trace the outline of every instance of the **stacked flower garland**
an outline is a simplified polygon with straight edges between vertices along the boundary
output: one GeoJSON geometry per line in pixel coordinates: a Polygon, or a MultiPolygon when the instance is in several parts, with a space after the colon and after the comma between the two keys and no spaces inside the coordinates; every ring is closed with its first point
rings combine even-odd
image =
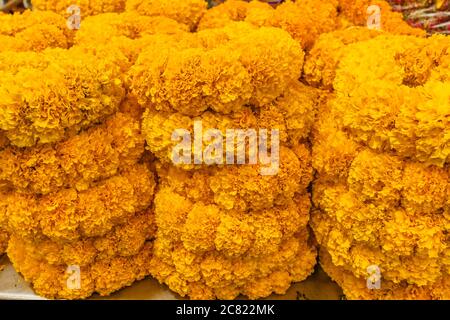
{"type": "Polygon", "coordinates": [[[0,76],[0,254],[5,250],[16,268],[40,295],[51,298],[85,298],[96,292],[106,295],[150,274],[183,297],[231,299],[243,294],[253,299],[286,292],[291,283],[307,278],[316,263],[316,247],[320,246],[320,263],[350,298],[449,298],[449,178],[450,43],[446,36],[425,37],[425,31],[410,26],[383,0],[286,1],[273,7],[266,2],[229,0],[208,10],[204,0],[175,1],[171,0],[75,1],[82,15],[80,30],[70,30],[67,19],[77,12],[66,10],[72,3],[65,0],[34,1],[34,11],[0,16],[0,76]],[[370,5],[380,8],[380,25],[374,29],[367,28],[370,5]],[[239,152],[246,154],[240,161],[246,163],[256,154],[259,163],[236,164],[239,152]],[[250,147],[261,149],[263,140],[272,142],[264,156],[250,147]],[[229,129],[246,132],[240,141],[229,129]],[[272,144],[279,136],[280,146],[272,144]],[[275,164],[275,172],[266,171],[275,164]],[[314,208],[310,200],[311,185],[314,208]]]}
{"type": "MultiPolygon", "coordinates": [[[[154,234],[152,202],[156,182],[148,164],[142,162],[144,140],[140,133],[140,109],[132,100],[125,98],[126,90],[122,73],[127,57],[119,51],[95,43],[63,49],[72,39],[62,37],[66,20],[55,14],[44,12],[35,12],[21,15],[1,16],[8,22],[0,25],[10,32],[16,30],[16,36],[8,34],[15,50],[20,50],[27,30],[22,30],[22,20],[31,17],[41,22],[30,29],[47,26],[50,34],[61,35],[61,48],[47,49],[40,52],[20,51],[13,54],[9,51],[0,52],[2,82],[0,86],[2,97],[0,104],[0,125],[2,140],[0,155],[0,217],[2,229],[10,236],[7,253],[15,268],[31,283],[38,294],[52,298],[81,298],[90,296],[94,292],[107,294],[148,275],[151,250],[151,240],[154,234]],[[64,27],[52,28],[56,16],[64,27]],[[78,281],[71,285],[73,270],[78,281]]],[[[54,38],[46,42],[44,37],[38,37],[37,49],[54,46],[54,38]]]]}
{"type": "MultiPolygon", "coordinates": [[[[157,170],[160,184],[155,200],[157,232],[151,274],[180,295],[198,299],[233,299],[241,293],[251,298],[265,297],[273,293],[283,294],[293,281],[301,281],[311,273],[315,264],[316,252],[308,240],[307,224],[309,219],[310,199],[306,189],[312,178],[310,152],[306,142],[314,116],[316,91],[298,83],[304,55],[298,43],[285,31],[274,28],[256,28],[247,24],[235,23],[223,28],[202,31],[178,42],[165,42],[143,51],[130,72],[132,93],[139,98],[139,103],[147,109],[143,117],[142,129],[149,149],[159,160],[157,170]],[[195,135],[195,122],[201,122],[204,131],[210,129],[219,130],[224,136],[223,141],[229,140],[228,129],[276,129],[280,131],[279,171],[273,175],[261,175],[264,164],[242,165],[226,164],[224,154],[212,154],[213,165],[201,164],[174,165],[174,142],[171,136],[180,127],[195,135]]],[[[189,159],[205,156],[208,145],[198,148],[188,145],[189,159]]],[[[250,149],[242,139],[233,151],[250,149]]]]}
{"type": "Polygon", "coordinates": [[[324,61],[328,61],[328,67],[322,69],[327,77],[336,60],[341,60],[332,79],[334,91],[327,103],[322,106],[314,134],[313,161],[318,177],[314,184],[313,199],[316,209],[312,216],[312,226],[320,246],[320,263],[328,274],[342,287],[348,299],[446,299],[450,298],[449,283],[449,245],[448,230],[450,226],[450,147],[449,129],[450,91],[449,65],[450,60],[449,41],[445,36],[437,36],[427,39],[405,36],[365,34],[361,41],[345,45],[339,38],[356,36],[354,30],[346,32],[329,35],[340,48],[332,53],[319,40],[314,51],[324,61]]]}

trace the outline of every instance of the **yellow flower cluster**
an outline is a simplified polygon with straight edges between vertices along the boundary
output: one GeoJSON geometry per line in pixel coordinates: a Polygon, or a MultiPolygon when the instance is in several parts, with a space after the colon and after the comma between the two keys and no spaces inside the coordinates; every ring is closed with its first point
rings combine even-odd
{"type": "Polygon", "coordinates": [[[427,39],[408,37],[381,36],[373,40],[352,45],[348,54],[341,59],[339,67],[340,71],[336,77],[334,87],[337,91],[337,109],[342,113],[343,128],[357,141],[375,150],[392,152],[403,157],[442,167],[450,162],[450,138],[449,134],[450,122],[449,114],[450,106],[450,83],[447,78],[450,71],[448,63],[450,55],[448,38],[444,36],[437,36],[427,39]]]}
{"type": "Polygon", "coordinates": [[[372,5],[377,5],[380,9],[380,18],[381,29],[387,32],[395,34],[413,35],[420,36],[425,35],[425,31],[418,28],[412,28],[403,19],[402,13],[394,12],[388,2],[384,0],[338,0],[342,19],[344,19],[355,25],[364,26],[367,24],[368,16],[367,9],[372,5]]]}
{"type": "Polygon", "coordinates": [[[129,221],[129,225],[122,228],[117,228],[104,237],[85,242],[81,241],[69,245],[57,245],[53,243],[45,242],[33,243],[13,236],[9,243],[8,254],[16,270],[22,274],[26,281],[33,283],[34,289],[37,293],[48,298],[80,299],[89,297],[95,292],[101,295],[106,296],[143,278],[149,274],[152,249],[152,243],[146,240],[151,239],[153,232],[149,223],[151,215],[144,213],[129,221]],[[71,275],[69,271],[71,267],[77,272],[74,287],[71,287],[71,275]]]}
{"type": "Polygon", "coordinates": [[[29,11],[25,11],[24,13],[6,14],[0,12],[0,52],[9,51],[41,51],[47,48],[66,48],[71,44],[72,33],[66,26],[66,20],[57,14],[52,12],[41,12],[33,13],[29,11]]]}
{"type": "MultiPolygon", "coordinates": [[[[108,13],[87,17],[83,21],[83,27],[75,33],[74,42],[77,48],[82,48],[86,51],[101,56],[108,56],[115,55],[121,70],[123,81],[128,70],[135,62],[140,52],[143,48],[154,46],[154,43],[167,42],[175,42],[185,35],[189,30],[188,26],[179,23],[172,19],[161,16],[142,16],[137,12],[127,12],[123,13],[108,13]]],[[[125,87],[128,87],[128,83],[124,83],[125,87]]]]}
{"type": "Polygon", "coordinates": [[[115,225],[127,222],[128,218],[145,209],[152,200],[155,184],[152,172],[140,163],[124,169],[115,176],[97,183],[87,190],[79,192],[73,188],[65,188],[43,196],[31,194],[23,194],[14,192],[0,193],[1,202],[0,217],[6,222],[2,224],[12,233],[34,239],[45,236],[55,241],[65,241],[76,240],[82,237],[89,237],[102,236],[115,225]]]}
{"type": "Polygon", "coordinates": [[[261,176],[257,166],[229,166],[221,168],[212,167],[191,171],[176,168],[171,165],[159,165],[160,188],[155,199],[156,220],[158,228],[152,265],[152,275],[181,295],[197,299],[232,299],[242,294],[254,299],[267,296],[273,293],[283,294],[293,281],[301,281],[309,275],[315,263],[316,255],[315,249],[308,244],[308,232],[306,226],[309,219],[310,200],[306,189],[312,177],[309,151],[305,145],[299,144],[294,148],[280,148],[280,172],[275,176],[261,176]]]}
{"type": "MultiPolygon", "coordinates": [[[[152,239],[155,233],[154,214],[151,208],[156,187],[156,181],[150,165],[142,161],[152,162],[151,157],[144,155],[144,140],[140,131],[141,107],[135,98],[126,94],[127,89],[125,73],[133,63],[144,43],[135,43],[133,34],[117,31],[137,16],[131,13],[122,15],[118,24],[114,24],[115,15],[108,30],[112,42],[97,43],[99,35],[91,32],[100,25],[95,22],[87,26],[93,36],[79,34],[65,38],[66,44],[53,45],[50,41],[17,49],[6,48],[0,52],[0,73],[3,79],[0,90],[3,97],[0,104],[0,253],[6,251],[14,266],[40,295],[51,298],[85,298],[96,292],[106,295],[148,275],[152,252],[152,239]],[[71,276],[69,267],[79,268],[82,287],[73,291],[68,285],[71,276]],[[75,41],[76,45],[66,48],[75,41]]],[[[21,33],[47,21],[50,26],[62,20],[65,26],[60,28],[66,32],[65,19],[55,13],[37,11],[0,17],[17,24],[1,24],[1,33],[19,39],[21,33]]],[[[142,17],[141,24],[132,27],[137,32],[148,33],[148,37],[162,26],[170,33],[184,32],[189,29],[167,18],[157,17],[142,17]]]]}
{"type": "Polygon", "coordinates": [[[169,18],[161,16],[143,16],[136,12],[126,12],[124,13],[108,13],[87,17],[83,21],[83,27],[75,34],[75,42],[77,45],[100,44],[105,44],[115,37],[125,37],[131,39],[138,39],[146,35],[161,34],[175,34],[189,31],[188,27],[169,18]]]}
{"type": "Polygon", "coordinates": [[[332,32],[321,34],[306,57],[303,73],[303,77],[309,85],[329,90],[333,90],[333,83],[335,76],[335,72],[338,65],[343,56],[348,45],[361,41],[368,40],[384,34],[375,30],[371,30],[366,27],[359,27],[355,26],[345,29],[340,29],[332,32]]]}
{"type": "MultiPolygon", "coordinates": [[[[13,59],[17,62],[12,65],[1,65],[0,70],[2,81],[0,85],[0,128],[13,145],[20,147],[31,147],[37,144],[43,144],[57,142],[77,133],[81,130],[101,121],[118,110],[120,103],[124,96],[124,90],[120,77],[120,70],[114,59],[110,59],[106,56],[101,57],[76,49],[67,50],[59,49],[49,49],[42,53],[26,52],[19,52],[13,59]]],[[[12,53],[2,52],[0,60],[12,53]]]]}
{"type": "MultiPolygon", "coordinates": [[[[269,27],[258,27],[242,22],[231,22],[224,27],[205,30],[182,37],[174,36],[178,41],[161,42],[142,51],[129,73],[131,93],[146,110],[143,116],[142,129],[148,148],[160,161],[158,166],[159,188],[155,198],[155,210],[157,230],[151,267],[152,275],[180,295],[198,299],[231,299],[243,294],[253,299],[267,296],[273,293],[283,294],[292,282],[303,280],[310,274],[315,263],[316,251],[309,241],[307,226],[309,218],[310,200],[307,188],[312,178],[310,151],[306,143],[314,118],[319,91],[298,82],[302,69],[304,54],[299,44],[285,30],[269,27]],[[265,176],[260,173],[262,164],[221,166],[204,164],[175,166],[172,152],[175,144],[170,137],[175,129],[182,128],[194,134],[194,121],[202,121],[203,130],[216,129],[226,134],[226,129],[278,129],[280,133],[280,166],[278,174],[265,176]]],[[[190,151],[203,153],[207,145],[200,149],[190,151]]]]}
{"type": "Polygon", "coordinates": [[[313,270],[319,245],[321,265],[351,299],[450,299],[450,38],[443,36],[424,37],[423,31],[411,27],[382,0],[290,0],[274,7],[262,2],[230,0],[207,11],[205,0],[50,0],[32,0],[35,10],[13,15],[0,14],[0,222],[0,254],[6,251],[14,266],[40,295],[50,298],[83,299],[97,293],[105,296],[150,274],[178,294],[196,299],[232,299],[242,294],[252,299],[285,293],[291,283],[304,280],[313,270]],[[274,130],[279,130],[279,157],[273,144],[266,150],[278,164],[275,175],[261,174],[269,166],[257,150],[259,162],[251,164],[251,137],[240,139],[229,129],[257,133],[267,130],[269,143],[274,143],[274,130]],[[176,148],[181,144],[173,136],[180,130],[191,137],[188,158],[202,161],[176,164],[176,148]],[[81,30],[67,28],[68,6],[80,6],[81,30]],[[381,30],[367,29],[370,4],[381,8],[381,30]],[[228,139],[233,135],[232,152],[246,152],[245,164],[228,164],[228,139]],[[203,134],[207,130],[221,133],[223,154],[217,153],[203,134]],[[376,267],[380,272],[381,290],[370,290],[369,269],[376,267]],[[79,287],[72,291],[73,271],[78,272],[79,287]]]}
{"type": "Polygon", "coordinates": [[[86,190],[96,181],[114,176],[123,168],[137,162],[144,150],[144,141],[140,134],[139,122],[129,115],[122,113],[117,113],[109,118],[104,124],[90,129],[65,141],[52,145],[47,145],[29,149],[24,151],[16,147],[8,147],[0,151],[0,190],[14,189],[19,192],[26,193],[47,194],[58,188],[74,187],[79,191],[86,190]]]}
{"type": "Polygon", "coordinates": [[[199,24],[199,30],[224,26],[233,21],[244,21],[259,26],[273,26],[287,31],[294,39],[298,40],[304,49],[310,50],[314,44],[319,35],[352,25],[357,26],[366,26],[368,18],[367,9],[370,5],[378,5],[381,10],[381,16],[382,30],[389,32],[401,34],[425,35],[423,30],[410,27],[402,18],[401,14],[392,11],[388,2],[381,0],[327,0],[323,1],[309,0],[286,1],[274,8],[267,4],[257,1],[246,2],[239,0],[228,0],[224,3],[210,10],[204,15],[199,24]]]}
{"type": "Polygon", "coordinates": [[[80,10],[80,15],[83,17],[104,13],[111,12],[120,12],[124,11],[127,0],[32,0],[33,9],[38,10],[52,11],[57,13],[63,16],[67,17],[76,12],[67,12],[68,8],[73,5],[79,6],[80,10]]]}
{"type": "MultiPolygon", "coordinates": [[[[179,112],[167,112],[148,109],[144,114],[142,121],[142,129],[149,149],[162,163],[173,163],[173,150],[178,142],[172,140],[171,136],[176,129],[183,128],[194,134],[194,121],[202,121],[203,129],[219,129],[223,134],[226,141],[226,129],[265,129],[269,130],[274,129],[280,130],[280,142],[290,147],[295,146],[301,139],[305,140],[313,123],[317,104],[316,100],[319,96],[319,92],[315,89],[294,81],[287,88],[283,95],[265,106],[255,113],[250,106],[242,106],[230,114],[226,115],[208,111],[204,112],[197,117],[190,117],[179,112]]],[[[192,150],[194,155],[201,155],[207,146],[205,142],[203,149],[192,150]]],[[[195,165],[185,164],[181,166],[187,169],[195,168],[195,165]]]]}
{"type": "Polygon", "coordinates": [[[191,31],[195,30],[199,21],[206,11],[207,7],[207,2],[202,0],[185,0],[181,1],[165,0],[126,0],[126,11],[136,12],[145,16],[161,16],[170,18],[182,24],[188,25],[191,31]]]}
{"type": "Polygon", "coordinates": [[[450,251],[448,233],[450,226],[450,181],[449,150],[450,83],[448,77],[449,40],[444,37],[421,38],[386,34],[349,45],[342,51],[333,85],[335,90],[321,107],[313,136],[313,165],[318,174],[313,190],[313,201],[316,208],[313,212],[311,225],[321,248],[321,265],[340,284],[349,299],[413,299],[417,298],[448,299],[450,295],[448,288],[450,267],[450,251]],[[381,273],[381,290],[372,290],[367,287],[368,269],[375,265],[381,273]]]}
{"type": "Polygon", "coordinates": [[[243,105],[250,103],[258,107],[269,103],[281,95],[286,87],[300,76],[304,54],[298,44],[284,31],[274,28],[256,28],[244,23],[238,23],[221,30],[203,31],[175,46],[170,42],[161,46],[153,46],[143,51],[130,71],[131,92],[137,97],[139,103],[158,111],[170,112],[176,111],[188,116],[197,116],[210,108],[216,112],[227,114],[241,109],[243,105]]]}
{"type": "Polygon", "coordinates": [[[187,26],[192,31],[194,31],[199,21],[206,11],[207,7],[207,2],[203,0],[185,0],[181,1],[165,0],[32,0],[33,10],[51,11],[57,13],[66,18],[79,14],[84,28],[85,18],[91,16],[101,15],[103,13],[118,13],[125,12],[132,13],[136,17],[141,16],[162,17],[169,18],[187,26]],[[79,11],[68,9],[77,6],[79,11]]]}
{"type": "Polygon", "coordinates": [[[208,11],[201,20],[199,25],[199,29],[215,28],[229,24],[232,21],[244,21],[259,26],[268,26],[280,28],[288,32],[294,39],[299,41],[301,45],[304,49],[309,49],[317,38],[321,33],[333,31],[337,26],[337,5],[332,1],[326,1],[304,0],[296,2],[287,1],[276,7],[276,10],[266,3],[255,1],[249,3],[238,0],[228,0],[223,4],[208,11]]]}

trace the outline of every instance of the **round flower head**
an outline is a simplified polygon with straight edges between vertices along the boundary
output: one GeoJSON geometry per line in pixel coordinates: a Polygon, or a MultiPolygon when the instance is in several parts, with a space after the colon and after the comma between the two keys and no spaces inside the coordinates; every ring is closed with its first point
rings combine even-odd
{"type": "Polygon", "coordinates": [[[311,226],[324,254],[321,262],[332,277],[341,285],[349,299],[400,298],[414,299],[419,297],[438,298],[449,296],[446,292],[439,289],[446,281],[450,265],[447,231],[450,226],[450,169],[447,164],[442,167],[429,165],[365,146],[354,141],[352,134],[344,126],[347,113],[343,111],[339,91],[334,95],[330,95],[328,103],[321,105],[318,118],[313,132],[313,165],[318,174],[313,187],[313,201],[316,208],[312,213],[311,226]],[[367,270],[372,266],[378,266],[382,276],[382,291],[370,290],[366,288],[367,270]]]}
{"type": "Polygon", "coordinates": [[[25,280],[31,284],[36,293],[47,298],[54,299],[81,299],[89,297],[96,292],[102,296],[107,296],[116,291],[127,286],[138,280],[142,279],[150,273],[150,267],[152,248],[152,242],[146,242],[140,251],[134,255],[125,257],[119,255],[103,258],[97,258],[91,263],[84,266],[60,264],[51,264],[44,260],[33,256],[33,252],[34,248],[29,248],[24,241],[18,238],[12,238],[8,248],[8,254],[12,262],[15,269],[23,276],[25,280]]]}
{"type": "Polygon", "coordinates": [[[4,191],[11,190],[16,192],[27,193],[47,194],[62,187],[67,188],[72,187],[80,191],[88,189],[96,181],[114,176],[124,167],[137,163],[144,151],[144,141],[140,133],[139,122],[127,114],[117,113],[111,117],[103,124],[83,132],[65,141],[52,145],[48,145],[31,148],[25,150],[15,147],[8,147],[0,151],[0,189],[4,191]]]}
{"type": "MultiPolygon", "coordinates": [[[[248,173],[244,176],[233,172],[225,173],[226,169],[196,171],[190,172],[170,167],[162,167],[159,171],[161,186],[155,198],[156,221],[158,229],[155,242],[155,250],[151,265],[152,275],[181,295],[196,299],[232,299],[242,294],[254,299],[268,296],[272,293],[284,294],[291,282],[303,280],[310,273],[315,262],[315,249],[308,244],[308,233],[306,228],[310,204],[309,197],[301,188],[294,188],[300,192],[293,195],[283,194],[271,203],[261,197],[257,197],[255,193],[265,190],[265,195],[277,184],[248,173]],[[234,198],[234,206],[229,206],[233,197],[233,189],[238,193],[234,198]],[[244,204],[249,199],[253,199],[244,207],[238,204],[244,204]],[[250,186],[259,181],[259,188],[250,186]],[[265,183],[273,187],[266,190],[265,183]],[[171,209],[167,210],[169,202],[171,209]],[[228,187],[223,189],[220,185],[228,187]]],[[[293,178],[294,185],[300,178],[293,178]]],[[[286,190],[291,188],[285,185],[286,190]]]]}
{"type": "Polygon", "coordinates": [[[54,241],[72,241],[84,237],[92,237],[104,235],[116,225],[124,223],[138,212],[143,210],[151,204],[155,187],[154,177],[150,170],[144,165],[136,165],[124,169],[117,175],[99,182],[87,190],[80,192],[73,188],[59,190],[44,196],[39,196],[27,194],[7,193],[1,193],[0,218],[4,220],[6,229],[18,236],[36,238],[45,236],[54,241]]]}
{"type": "Polygon", "coordinates": [[[139,14],[149,16],[162,16],[167,17],[186,25],[193,31],[196,27],[200,19],[206,11],[207,7],[207,2],[202,0],[186,0],[182,1],[162,0],[127,0],[126,5],[126,10],[138,12],[139,14]]]}
{"type": "Polygon", "coordinates": [[[437,70],[441,60],[448,55],[448,40],[444,37],[424,39],[407,36],[381,36],[374,39],[350,45],[340,63],[334,84],[337,93],[336,108],[342,114],[343,127],[359,142],[379,151],[391,151],[401,156],[429,164],[443,166],[450,160],[449,136],[450,84],[448,80],[439,81],[434,79],[437,70]],[[402,53],[424,47],[430,53],[428,57],[432,62],[423,62],[413,66],[417,57],[402,53]]]}
{"type": "Polygon", "coordinates": [[[368,289],[372,286],[372,282],[368,282],[369,273],[364,277],[356,277],[344,268],[333,264],[330,255],[324,250],[320,250],[320,263],[322,267],[326,272],[342,289],[347,299],[356,300],[428,300],[432,299],[437,300],[448,300],[450,297],[450,293],[448,289],[450,284],[450,279],[448,275],[441,278],[434,284],[429,286],[419,286],[405,283],[399,284],[387,281],[381,277],[380,284],[380,289],[368,289]]]}
{"type": "Polygon", "coordinates": [[[67,28],[65,19],[57,14],[52,12],[38,12],[26,11],[22,13],[6,14],[0,14],[0,38],[2,45],[0,48],[0,52],[13,51],[17,52],[24,51],[41,51],[47,48],[68,48],[71,42],[72,35],[71,31],[67,28]]]}
{"type": "Polygon", "coordinates": [[[285,32],[276,28],[244,28],[250,32],[246,34],[235,34],[233,30],[239,30],[240,26],[233,29],[229,28],[220,33],[202,33],[194,47],[189,47],[188,43],[179,44],[174,46],[162,42],[143,51],[130,71],[131,92],[137,97],[140,104],[155,110],[164,111],[174,110],[189,116],[197,116],[208,109],[225,114],[238,110],[245,104],[251,103],[260,107],[272,101],[283,93],[288,85],[300,77],[304,54],[299,45],[285,32]],[[212,43],[208,41],[208,35],[214,36],[212,43]],[[220,35],[222,40],[217,39],[220,35]]]}
{"type": "Polygon", "coordinates": [[[303,76],[310,85],[330,90],[333,88],[333,83],[338,65],[340,60],[344,54],[346,47],[350,44],[361,41],[368,40],[382,34],[381,32],[375,30],[371,30],[365,27],[352,27],[345,29],[323,34],[319,36],[312,49],[307,55],[303,72],[303,76]]]}
{"type": "Polygon", "coordinates": [[[12,144],[21,147],[29,147],[39,144],[58,142],[79,131],[101,121],[118,110],[120,103],[124,96],[124,91],[120,78],[120,69],[116,64],[114,59],[107,56],[98,57],[91,53],[83,52],[75,48],[68,50],[54,49],[39,53],[29,53],[18,56],[24,58],[24,64],[9,66],[4,66],[0,72],[4,80],[0,85],[0,92],[3,98],[0,104],[0,127],[12,144]]]}

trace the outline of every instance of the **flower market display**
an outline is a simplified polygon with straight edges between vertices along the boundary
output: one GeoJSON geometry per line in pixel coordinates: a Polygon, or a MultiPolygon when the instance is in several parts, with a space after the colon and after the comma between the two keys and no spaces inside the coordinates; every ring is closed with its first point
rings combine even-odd
{"type": "Polygon", "coordinates": [[[13,0],[0,3],[0,253],[39,296],[51,299],[85,299],[94,295],[107,296],[142,279],[153,279],[182,299],[221,299],[283,297],[294,283],[302,282],[323,269],[349,299],[450,299],[450,40],[448,36],[449,1],[322,0],[251,1],[159,0],[13,0]]]}

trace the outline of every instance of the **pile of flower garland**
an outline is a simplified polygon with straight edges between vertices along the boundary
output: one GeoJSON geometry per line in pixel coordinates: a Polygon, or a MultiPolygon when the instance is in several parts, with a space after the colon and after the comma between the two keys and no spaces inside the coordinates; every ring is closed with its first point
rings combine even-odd
{"type": "MultiPolygon", "coordinates": [[[[448,234],[450,223],[450,68],[449,39],[443,35],[426,39],[408,36],[367,34],[358,42],[346,44],[342,42],[345,32],[335,34],[335,44],[341,48],[333,53],[318,41],[315,55],[327,62],[323,79],[330,79],[328,71],[339,60],[328,102],[321,106],[314,133],[313,150],[313,164],[318,173],[313,190],[314,209],[311,224],[320,247],[320,263],[328,274],[342,287],[348,299],[449,299],[450,241],[448,234]],[[380,286],[374,287],[379,280],[380,286]]],[[[355,37],[355,31],[349,30],[350,39],[355,37]]]]}
{"type": "MultiPolygon", "coordinates": [[[[317,0],[285,1],[272,6],[265,2],[229,0],[208,10],[204,0],[175,1],[171,0],[75,1],[82,15],[80,30],[68,29],[69,2],[65,0],[33,1],[34,11],[0,15],[0,96],[0,253],[6,251],[13,265],[40,295],[51,298],[86,298],[96,292],[106,295],[150,274],[180,295],[198,299],[232,299],[242,294],[254,299],[286,292],[292,282],[304,280],[313,270],[319,248],[319,262],[350,298],[449,298],[450,240],[448,236],[450,211],[450,41],[445,35],[427,38],[424,30],[411,27],[385,0],[317,0]],[[280,130],[279,167],[276,175],[262,175],[263,164],[225,165],[225,154],[212,154],[214,163],[176,164],[173,151],[177,144],[171,137],[180,128],[194,136],[197,122],[204,128],[222,132],[225,142],[228,129],[280,130]],[[367,8],[374,4],[382,10],[380,30],[369,29],[367,8]],[[73,270],[77,271],[79,283],[73,289],[73,270]],[[372,289],[380,280],[382,289],[372,289]]],[[[195,160],[209,151],[207,142],[187,147],[195,160]]],[[[246,150],[246,143],[234,147],[246,150]]]]}

